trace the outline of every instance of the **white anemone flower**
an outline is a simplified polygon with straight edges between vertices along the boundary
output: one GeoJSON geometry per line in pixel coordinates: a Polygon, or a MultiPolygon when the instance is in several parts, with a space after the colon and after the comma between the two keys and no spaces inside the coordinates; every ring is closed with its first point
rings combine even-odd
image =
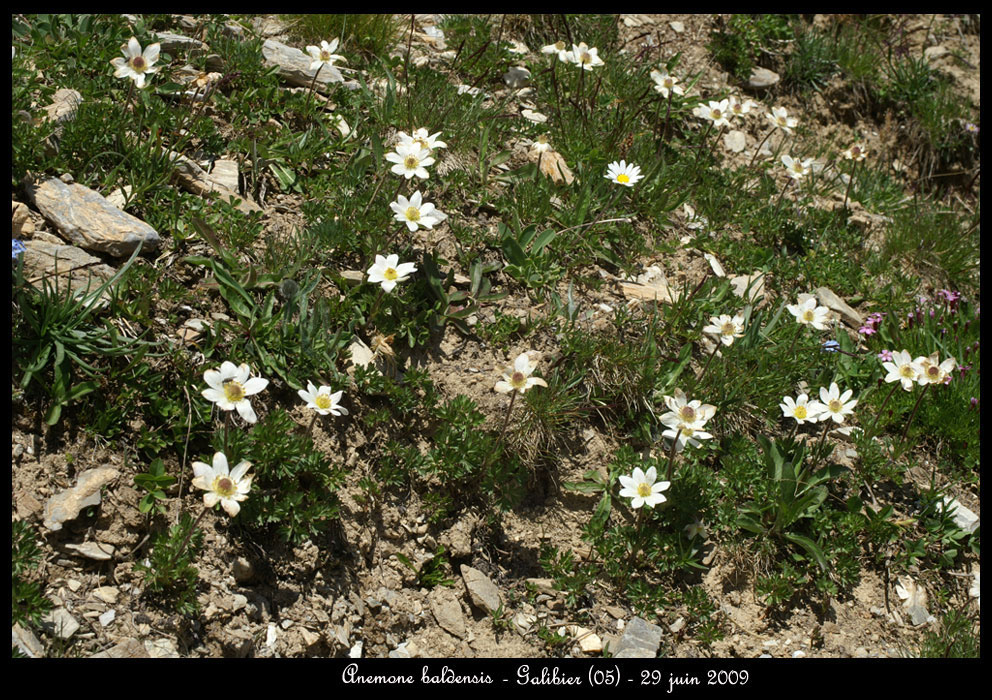
{"type": "Polygon", "coordinates": [[[782,155],[781,160],[786,169],[788,176],[793,179],[798,181],[802,179],[811,172],[811,167],[814,159],[810,158],[804,160],[794,159],[788,155],[782,155]]]}
{"type": "Polygon", "coordinates": [[[312,382],[308,381],[307,390],[299,389],[298,394],[302,400],[307,402],[307,407],[324,416],[329,414],[335,416],[348,415],[348,410],[339,404],[344,390],[332,393],[329,386],[323,385],[318,388],[312,382]]]}
{"type": "Polygon", "coordinates": [[[589,71],[598,66],[604,65],[603,59],[599,58],[597,48],[589,48],[584,41],[577,45],[573,45],[571,53],[572,61],[578,66],[584,70],[589,71]]]}
{"type": "Polygon", "coordinates": [[[494,390],[500,393],[509,393],[513,391],[517,391],[522,394],[534,386],[548,386],[544,379],[530,376],[536,368],[537,362],[531,360],[528,352],[524,352],[515,359],[513,366],[503,372],[503,380],[496,383],[494,390]]]}
{"type": "Polygon", "coordinates": [[[850,400],[854,392],[849,389],[841,394],[838,386],[835,382],[830,385],[829,391],[825,386],[820,388],[819,393],[822,409],[818,416],[819,420],[833,419],[837,423],[843,423],[846,416],[852,414],[854,408],[857,404],[858,400],[850,400]]]}
{"type": "Polygon", "coordinates": [[[916,362],[906,350],[892,353],[892,362],[883,362],[883,368],[889,373],[885,378],[886,383],[890,383],[900,381],[905,391],[911,391],[913,387],[923,372],[923,368],[917,360],[916,362]]]}
{"type": "Polygon", "coordinates": [[[699,105],[692,111],[697,117],[711,121],[714,128],[725,126],[730,124],[730,119],[733,115],[729,108],[729,100],[725,99],[721,101],[711,101],[704,105],[699,105]]]}
{"type": "Polygon", "coordinates": [[[632,164],[628,164],[623,160],[618,162],[614,161],[609,164],[607,173],[604,177],[618,184],[631,187],[643,178],[639,166],[632,164]]]}
{"type": "Polygon", "coordinates": [[[782,107],[773,107],[770,113],[766,114],[766,117],[776,128],[780,128],[788,134],[792,134],[792,129],[798,125],[798,119],[789,117],[786,108],[782,107]]]}
{"type": "Polygon", "coordinates": [[[653,466],[645,472],[639,467],[635,467],[630,476],[619,475],[619,480],[623,488],[618,494],[622,497],[631,499],[631,508],[636,509],[645,506],[651,508],[667,500],[662,492],[670,487],[671,483],[667,481],[657,482],[657,469],[653,466]]]}
{"type": "Polygon", "coordinates": [[[855,144],[841,152],[845,159],[857,162],[863,161],[867,155],[867,150],[865,146],[861,144],[855,144]]]}
{"type": "Polygon", "coordinates": [[[435,159],[430,155],[430,151],[415,143],[401,143],[397,145],[396,150],[385,155],[386,160],[396,164],[390,169],[393,173],[404,176],[408,180],[415,176],[425,180],[430,176],[425,167],[434,164],[435,159]]]}
{"type": "Polygon", "coordinates": [[[553,44],[546,45],[541,48],[541,52],[548,55],[557,54],[559,61],[566,63],[570,63],[573,62],[572,52],[569,50],[565,41],[560,40],[553,44]]]}
{"type": "Polygon", "coordinates": [[[812,423],[817,422],[824,407],[818,401],[814,400],[810,401],[806,393],[800,393],[795,400],[788,396],[783,397],[783,401],[780,405],[784,417],[796,420],[797,424],[801,425],[807,422],[812,423]]]}
{"type": "Polygon", "coordinates": [[[217,405],[220,410],[229,411],[236,409],[241,417],[249,423],[256,423],[257,417],[249,401],[248,397],[258,393],[265,389],[269,381],[260,377],[250,377],[251,371],[247,364],[235,365],[229,361],[224,361],[219,370],[207,370],[204,374],[204,379],[209,388],[202,391],[202,396],[217,405]]]}
{"type": "Polygon", "coordinates": [[[742,315],[738,314],[733,317],[725,314],[718,317],[711,317],[710,321],[710,325],[703,328],[703,332],[708,334],[717,336],[722,344],[730,347],[736,338],[744,337],[744,319],[742,315]]]}
{"type": "Polygon", "coordinates": [[[158,60],[160,53],[160,44],[156,43],[149,45],[142,51],[140,44],[135,37],[131,37],[127,44],[120,47],[126,58],[118,57],[112,59],[111,63],[115,69],[115,77],[122,78],[129,78],[133,80],[136,88],[141,89],[145,86],[145,76],[156,72],[160,69],[152,65],[158,60]]]}
{"type": "Polygon", "coordinates": [[[399,282],[406,281],[417,269],[414,263],[399,263],[398,255],[392,254],[385,257],[377,254],[375,262],[367,272],[369,282],[373,284],[381,284],[383,291],[387,293],[391,292],[399,282]]]}
{"type": "Polygon", "coordinates": [[[733,96],[729,98],[729,111],[735,116],[743,116],[749,113],[752,108],[757,105],[755,102],[749,99],[740,100],[742,99],[733,96]]]}
{"type": "Polygon", "coordinates": [[[430,135],[426,128],[418,128],[410,136],[401,130],[397,135],[399,144],[415,144],[426,150],[431,154],[436,149],[447,148],[446,142],[441,141],[437,138],[441,135],[440,131],[430,135]]]}
{"type": "Polygon", "coordinates": [[[420,227],[431,229],[448,216],[436,209],[434,203],[424,203],[420,192],[416,191],[409,199],[402,195],[397,195],[397,201],[390,203],[390,207],[395,213],[395,220],[406,224],[409,231],[414,233],[420,227]]]}
{"type": "Polygon", "coordinates": [[[816,297],[811,294],[800,294],[798,298],[798,303],[794,305],[787,305],[787,309],[796,319],[796,321],[802,325],[809,325],[819,331],[828,330],[826,322],[829,308],[817,305],[816,297]]]}
{"type": "Polygon", "coordinates": [[[547,135],[548,134],[540,134],[536,140],[531,143],[530,149],[538,153],[544,153],[552,149],[547,135]]]}
{"type": "Polygon", "coordinates": [[[953,357],[949,358],[938,364],[938,355],[935,351],[930,357],[918,357],[913,361],[920,366],[920,374],[916,381],[922,386],[929,384],[936,384],[945,383],[950,380],[950,374],[956,366],[956,361],[953,357]]]}
{"type": "Polygon", "coordinates": [[[321,70],[325,69],[331,73],[332,79],[336,82],[344,82],[343,76],[338,68],[333,65],[337,61],[345,61],[344,57],[333,53],[338,47],[339,41],[336,37],[332,42],[321,41],[321,46],[307,46],[306,49],[312,60],[309,70],[321,70]]]}
{"type": "Polygon", "coordinates": [[[693,522],[686,525],[684,529],[688,538],[691,540],[697,538],[705,539],[708,533],[706,524],[701,520],[698,519],[693,522]]]}
{"type": "Polygon", "coordinates": [[[684,90],[677,85],[679,78],[669,74],[665,68],[651,71],[650,76],[655,84],[654,89],[667,99],[672,95],[684,95],[684,90]]]}
{"type": "Polygon", "coordinates": [[[684,424],[681,423],[662,432],[662,437],[675,441],[675,451],[680,454],[687,444],[692,447],[696,448],[701,446],[700,440],[707,440],[713,437],[710,433],[704,431],[697,426],[684,424]]]}
{"type": "Polygon", "coordinates": [[[680,388],[676,388],[673,396],[664,395],[663,399],[670,412],[663,415],[659,420],[670,427],[678,423],[689,425],[694,425],[701,428],[715,415],[716,407],[708,404],[702,404],[700,400],[689,401],[686,395],[680,388]]]}
{"type": "Polygon", "coordinates": [[[230,472],[226,455],[221,452],[215,452],[211,465],[196,461],[192,465],[194,473],[193,486],[206,491],[203,498],[206,507],[212,508],[219,502],[231,518],[240,512],[240,502],[247,499],[253,477],[246,474],[252,463],[243,460],[230,472]]]}

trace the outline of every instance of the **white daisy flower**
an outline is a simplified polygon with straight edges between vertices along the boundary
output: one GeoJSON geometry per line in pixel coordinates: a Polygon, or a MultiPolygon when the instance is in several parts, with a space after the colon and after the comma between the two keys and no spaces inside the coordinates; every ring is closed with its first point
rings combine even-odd
{"type": "Polygon", "coordinates": [[[904,390],[911,391],[913,387],[923,372],[923,369],[919,362],[914,360],[906,349],[892,354],[892,362],[883,362],[883,368],[889,373],[885,378],[886,383],[890,383],[898,381],[902,383],[904,390]]]}
{"type": "Polygon", "coordinates": [[[112,59],[111,63],[115,69],[115,77],[133,79],[135,87],[142,89],[145,85],[145,76],[156,72],[160,69],[152,65],[158,60],[160,53],[160,43],[154,43],[145,48],[143,52],[139,43],[135,37],[131,37],[127,44],[120,47],[126,58],[119,57],[112,59]]]}
{"type": "Polygon", "coordinates": [[[711,317],[710,321],[710,325],[703,328],[703,332],[708,334],[717,336],[722,344],[730,347],[736,338],[743,337],[744,333],[744,320],[742,315],[738,314],[732,318],[728,315],[722,315],[718,317],[711,317]]]}
{"type": "Polygon", "coordinates": [[[670,481],[657,482],[656,468],[652,466],[645,472],[639,467],[635,467],[631,476],[619,475],[619,481],[623,487],[619,493],[621,497],[632,499],[631,506],[634,510],[644,506],[651,508],[667,500],[662,492],[670,487],[670,481]]]}
{"type": "Polygon", "coordinates": [[[650,76],[655,83],[654,89],[667,99],[671,94],[680,95],[684,95],[684,90],[677,85],[680,79],[669,74],[665,68],[651,71],[650,76]]]}
{"type": "Polygon", "coordinates": [[[494,390],[500,393],[509,393],[513,391],[517,391],[522,394],[534,386],[548,386],[544,379],[530,376],[536,368],[536,361],[531,360],[528,352],[524,352],[516,358],[512,367],[503,372],[503,380],[496,383],[494,390]]]}
{"type": "Polygon", "coordinates": [[[685,530],[687,537],[691,540],[698,537],[704,540],[707,535],[707,527],[705,523],[698,519],[693,522],[685,526],[684,530],[685,530]]]}
{"type": "Polygon", "coordinates": [[[220,410],[228,411],[236,409],[241,417],[249,423],[256,423],[257,417],[247,397],[258,393],[265,389],[269,381],[260,377],[250,377],[251,371],[247,364],[235,365],[231,362],[225,360],[219,370],[207,370],[204,374],[204,379],[209,388],[201,392],[203,397],[216,404],[220,410]]]}
{"type": "Polygon", "coordinates": [[[545,153],[551,149],[547,134],[540,134],[536,140],[532,142],[530,146],[531,150],[541,153],[545,153]]]}
{"type": "Polygon", "coordinates": [[[792,129],[798,125],[798,120],[794,118],[788,117],[787,110],[783,107],[773,107],[770,113],[766,114],[766,117],[776,128],[780,128],[788,134],[792,134],[792,129]]]}
{"type": "Polygon", "coordinates": [[[401,143],[396,146],[396,151],[385,154],[385,160],[396,164],[390,169],[393,173],[404,176],[408,180],[415,176],[425,180],[430,176],[425,167],[434,164],[435,159],[430,155],[430,151],[415,143],[405,144],[401,143]]]}
{"type": "Polygon", "coordinates": [[[628,164],[623,160],[617,162],[615,161],[609,164],[607,173],[604,177],[611,180],[615,183],[629,187],[633,187],[633,185],[643,178],[639,166],[632,164],[628,164]]]}
{"type": "Polygon", "coordinates": [[[854,408],[857,404],[858,400],[850,400],[854,392],[848,388],[842,395],[837,384],[832,382],[829,389],[821,386],[819,393],[822,408],[818,416],[818,420],[832,419],[837,423],[843,423],[846,416],[852,414],[854,408]]]}
{"type": "Polygon", "coordinates": [[[218,451],[213,457],[212,466],[195,460],[192,465],[195,476],[191,483],[194,487],[207,491],[204,495],[203,500],[206,507],[212,508],[219,502],[227,513],[234,518],[240,511],[240,502],[246,500],[253,477],[245,475],[252,464],[243,460],[230,472],[226,455],[218,451]]]}
{"type": "Polygon", "coordinates": [[[571,53],[571,57],[574,64],[585,70],[590,71],[595,67],[604,65],[602,59],[598,57],[598,48],[588,48],[584,41],[577,45],[573,45],[571,53]]]}
{"type": "Polygon", "coordinates": [[[679,423],[701,427],[715,415],[716,407],[708,404],[702,404],[700,400],[688,401],[687,396],[680,388],[676,388],[673,396],[664,395],[663,399],[670,412],[665,414],[660,418],[661,422],[671,427],[679,423]]]}
{"type": "Polygon", "coordinates": [[[368,281],[373,284],[381,284],[383,291],[387,293],[391,292],[399,282],[406,281],[412,273],[417,270],[415,264],[411,263],[398,264],[398,255],[392,254],[385,257],[377,254],[375,264],[371,266],[367,272],[369,276],[368,281]]]}
{"type": "Polygon", "coordinates": [[[406,224],[410,232],[415,232],[422,226],[428,229],[433,229],[434,225],[446,219],[448,216],[436,209],[433,203],[423,203],[422,196],[418,190],[408,199],[402,195],[398,195],[397,200],[389,205],[395,214],[395,220],[406,224]]]}
{"type": "Polygon", "coordinates": [[[344,82],[343,76],[338,68],[333,65],[337,61],[345,61],[344,57],[333,53],[338,47],[339,41],[336,37],[332,42],[321,41],[320,47],[311,45],[306,47],[306,51],[310,56],[312,60],[309,69],[312,70],[325,69],[331,73],[332,79],[336,82],[344,82]]]}
{"type": "Polygon", "coordinates": [[[811,294],[799,294],[798,303],[794,305],[787,305],[787,310],[795,317],[797,322],[803,325],[811,325],[814,329],[823,331],[828,329],[826,319],[829,312],[828,308],[817,305],[816,297],[811,294]]]}
{"type": "Polygon", "coordinates": [[[817,422],[824,407],[818,402],[814,400],[810,401],[806,393],[802,393],[794,400],[789,396],[783,397],[784,403],[779,404],[784,417],[796,420],[797,424],[801,425],[807,422],[812,423],[817,422]]]}
{"type": "Polygon", "coordinates": [[[298,394],[302,400],[307,402],[307,407],[324,416],[329,414],[335,416],[348,415],[348,410],[339,404],[344,390],[332,393],[329,386],[323,385],[318,388],[312,382],[308,381],[307,390],[299,389],[298,394]]]}

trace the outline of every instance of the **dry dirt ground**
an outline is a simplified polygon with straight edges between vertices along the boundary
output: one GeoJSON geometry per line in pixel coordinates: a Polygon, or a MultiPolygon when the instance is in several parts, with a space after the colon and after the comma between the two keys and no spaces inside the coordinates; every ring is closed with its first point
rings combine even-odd
{"type": "MultiPolygon", "coordinates": [[[[351,652],[367,657],[541,657],[549,654],[536,632],[539,621],[556,630],[574,623],[579,614],[588,613],[583,624],[613,648],[635,613],[624,605],[621,592],[596,586],[591,610],[568,610],[537,562],[542,542],[589,557],[589,548],[580,535],[596,504],[596,499],[562,490],[555,498],[535,498],[507,515],[496,531],[470,511],[445,530],[429,524],[417,496],[372,505],[355,500],[360,478],[374,467],[358,458],[364,434],[349,420],[337,432],[315,428],[318,448],[343,457],[351,476],[342,493],[341,529],[327,541],[291,548],[230,533],[227,519],[206,517],[203,552],[197,561],[201,614],[192,620],[164,612],[142,597],[142,577],[133,569],[145,546],[146,519],[137,510],[140,494],[132,485],[137,466],[82,432],[46,436],[37,417],[24,405],[12,407],[12,519],[39,520],[47,499],[72,485],[83,470],[110,465],[120,476],[106,487],[100,504],[45,538],[43,562],[36,578],[47,583],[46,593],[82,626],[71,638],[70,654],[84,656],[140,642],[146,652],[159,656],[206,657],[344,656],[351,652]],[[496,631],[490,616],[472,604],[459,570],[462,563],[478,569],[498,586],[514,626],[496,631]],[[431,557],[440,544],[448,549],[454,585],[421,590],[401,556],[416,565],[431,557]],[[114,554],[101,562],[65,547],[85,542],[112,545],[114,554]],[[528,578],[539,594],[527,596],[528,578]]],[[[885,595],[885,582],[869,569],[851,595],[829,601],[825,612],[806,602],[783,615],[766,615],[753,590],[753,573],[720,541],[707,541],[702,585],[718,604],[726,636],[707,648],[678,632],[679,609],[657,611],[664,635],[661,652],[668,656],[775,657],[834,657],[899,656],[915,645],[920,633],[899,616],[899,599],[885,595]]],[[[446,399],[465,393],[488,415],[500,417],[504,403],[491,389],[497,370],[520,351],[535,349],[554,355],[553,337],[542,347],[508,347],[499,351],[476,339],[466,339],[449,328],[438,348],[410,361],[427,369],[446,399]]],[[[626,49],[650,60],[682,53],[682,71],[703,73],[696,89],[703,95],[725,88],[729,82],[705,48],[715,15],[633,15],[618,19],[626,49]]],[[[911,162],[907,147],[884,128],[844,109],[843,85],[831,85],[809,105],[786,97],[779,101],[802,119],[819,125],[816,137],[825,143],[847,144],[862,136],[880,157],[911,162]]],[[[584,472],[605,466],[618,445],[614,437],[587,429],[558,471],[562,480],[580,481],[584,472]]],[[[674,259],[641,261],[644,267],[661,263],[671,281],[700,279],[708,264],[696,251],[685,251],[674,259]]],[[[292,197],[275,197],[265,225],[273,235],[301,224],[291,213],[292,197]]],[[[980,37],[945,31],[938,41],[980,66],[980,37]]],[[[595,312],[585,323],[597,324],[596,305],[627,303],[613,279],[599,291],[580,298],[580,305],[595,312]]],[[[980,77],[948,61],[945,69],[977,103],[980,99],[980,77]]],[[[525,297],[500,301],[499,311],[524,317],[538,312],[525,297]]],[[[915,35],[921,49],[935,44],[929,16],[919,17],[915,35]]],[[[182,505],[189,512],[198,512],[199,499],[186,481],[182,505]]],[[[424,245],[448,246],[443,229],[423,233],[424,245]]],[[[746,135],[748,150],[764,135],[756,118],[746,135]]],[[[55,633],[39,635],[50,654],[59,648],[55,633]]],[[[979,513],[976,494],[954,494],[979,513]]],[[[181,504],[172,498],[166,521],[176,520],[181,504]]],[[[560,653],[585,658],[576,641],[560,653]]]]}

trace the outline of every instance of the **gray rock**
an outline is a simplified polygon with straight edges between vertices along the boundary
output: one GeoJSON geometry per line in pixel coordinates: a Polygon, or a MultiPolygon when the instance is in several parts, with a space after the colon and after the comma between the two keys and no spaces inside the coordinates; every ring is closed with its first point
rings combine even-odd
{"type": "Polygon", "coordinates": [[[656,658],[659,649],[663,632],[660,626],[648,622],[639,617],[635,617],[625,626],[623,635],[617,648],[617,652],[614,656],[618,658],[656,658]]]}
{"type": "Polygon", "coordinates": [[[503,76],[503,80],[510,88],[515,89],[523,88],[529,84],[531,77],[531,72],[526,68],[518,66],[512,66],[503,76]]]}
{"type": "Polygon", "coordinates": [[[815,290],[815,294],[820,303],[840,315],[843,321],[851,327],[861,327],[864,323],[861,315],[827,287],[820,287],[815,290]]]}
{"type": "Polygon", "coordinates": [[[116,611],[112,609],[100,615],[98,619],[102,627],[107,627],[113,622],[116,617],[116,611]]]}
{"type": "Polygon", "coordinates": [[[156,658],[180,658],[180,654],[176,648],[175,644],[172,640],[163,638],[156,640],[146,640],[144,644],[146,650],[149,657],[156,658]]]}
{"type": "Polygon", "coordinates": [[[77,553],[83,557],[97,561],[108,561],[112,559],[115,551],[114,545],[89,541],[81,544],[76,544],[70,543],[65,545],[66,549],[77,553]]]}
{"type": "Polygon", "coordinates": [[[80,625],[64,607],[57,607],[42,618],[42,625],[45,629],[63,639],[69,639],[79,629],[80,625]]]}
{"type": "Polygon", "coordinates": [[[237,583],[242,584],[250,582],[254,579],[256,572],[251,562],[246,557],[240,556],[234,560],[232,567],[232,573],[237,583]]]}
{"type": "Polygon", "coordinates": [[[431,592],[428,598],[430,608],[439,625],[449,633],[460,639],[465,639],[467,635],[466,626],[461,606],[454,592],[449,588],[442,586],[436,586],[431,592]]]}
{"type": "Polygon", "coordinates": [[[182,35],[164,31],[153,33],[153,36],[160,45],[161,50],[165,52],[173,55],[180,51],[199,52],[207,51],[208,46],[200,40],[182,35]]]}
{"type": "Polygon", "coordinates": [[[460,570],[472,603],[477,607],[490,614],[502,607],[502,600],[499,590],[491,580],[480,571],[465,565],[461,565],[460,570]]]}
{"type": "Polygon", "coordinates": [[[91,594],[94,598],[110,605],[116,604],[120,592],[118,588],[107,586],[103,586],[92,590],[91,594]]]}
{"type": "Polygon", "coordinates": [[[56,226],[68,240],[84,249],[106,253],[118,257],[129,256],[140,245],[145,253],[158,247],[160,240],[159,234],[146,223],[115,207],[97,192],[78,184],[67,184],[58,179],[53,178],[28,188],[28,193],[32,201],[45,218],[56,226]]]}
{"type": "Polygon", "coordinates": [[[948,511],[952,511],[951,516],[955,524],[961,529],[969,533],[973,533],[980,525],[980,521],[979,516],[961,504],[956,499],[946,496],[943,499],[948,511]]]}
{"type": "Polygon", "coordinates": [[[221,159],[215,162],[208,176],[211,180],[220,186],[230,191],[237,192],[240,186],[239,179],[239,167],[237,161],[221,159]]]}
{"type": "Polygon", "coordinates": [[[780,76],[775,72],[766,68],[760,67],[754,67],[748,80],[748,87],[755,89],[764,89],[769,88],[777,84],[780,80],[780,76]]]}
{"type": "MultiPolygon", "coordinates": [[[[46,283],[61,295],[69,293],[78,298],[94,292],[115,274],[115,269],[76,246],[50,242],[39,233],[34,239],[24,241],[23,270],[25,279],[38,289],[43,289],[46,283]]],[[[102,306],[108,302],[108,295],[106,291],[99,299],[92,299],[91,303],[102,306]]]]}
{"type": "Polygon", "coordinates": [[[312,61],[309,55],[300,50],[286,45],[272,39],[266,39],[262,47],[262,54],[266,65],[277,67],[279,76],[285,81],[291,85],[309,88],[316,74],[315,90],[326,90],[329,85],[342,81],[337,80],[337,72],[326,69],[320,70],[310,68],[312,61]]]}
{"type": "Polygon", "coordinates": [[[75,486],[60,493],[50,498],[44,507],[44,526],[52,531],[60,530],[64,521],[75,519],[83,508],[99,505],[100,501],[100,489],[118,477],[119,473],[116,469],[109,467],[102,467],[88,470],[79,475],[75,486]]]}
{"type": "Polygon", "coordinates": [[[241,196],[238,192],[229,189],[214,179],[196,163],[183,155],[170,151],[169,155],[173,163],[174,171],[173,177],[183,188],[202,197],[208,197],[221,198],[226,200],[233,198],[235,207],[246,214],[262,210],[256,203],[241,196]]]}
{"type": "Polygon", "coordinates": [[[18,624],[12,625],[12,647],[16,646],[23,653],[30,658],[42,658],[44,655],[44,649],[37,637],[28,629],[24,628],[18,624]]]}
{"type": "Polygon", "coordinates": [[[149,654],[144,644],[138,640],[133,638],[125,638],[112,647],[103,651],[93,654],[88,658],[149,658],[149,654]]]}

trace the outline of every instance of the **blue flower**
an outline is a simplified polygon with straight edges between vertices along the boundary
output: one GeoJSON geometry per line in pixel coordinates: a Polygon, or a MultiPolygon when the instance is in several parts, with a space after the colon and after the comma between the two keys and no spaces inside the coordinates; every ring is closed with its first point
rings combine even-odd
{"type": "Polygon", "coordinates": [[[832,340],[826,340],[822,345],[822,351],[827,352],[835,353],[839,351],[840,345],[838,341],[832,340]]]}
{"type": "Polygon", "coordinates": [[[26,249],[24,245],[21,241],[16,239],[12,239],[12,260],[16,260],[20,255],[24,253],[26,249]]]}

